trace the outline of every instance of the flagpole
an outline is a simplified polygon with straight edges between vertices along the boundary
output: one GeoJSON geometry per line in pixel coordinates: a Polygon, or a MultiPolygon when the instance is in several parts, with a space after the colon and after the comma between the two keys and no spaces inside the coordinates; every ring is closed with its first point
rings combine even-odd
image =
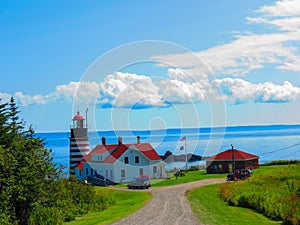
{"type": "Polygon", "coordinates": [[[186,159],[186,173],[188,170],[187,166],[188,168],[187,163],[187,154],[186,141],[186,136],[185,138],[185,145],[186,159]]]}

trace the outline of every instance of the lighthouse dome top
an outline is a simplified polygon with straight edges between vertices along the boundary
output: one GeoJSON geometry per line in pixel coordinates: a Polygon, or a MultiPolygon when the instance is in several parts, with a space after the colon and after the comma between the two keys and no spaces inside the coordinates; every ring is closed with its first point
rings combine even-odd
{"type": "Polygon", "coordinates": [[[83,116],[79,114],[81,113],[78,111],[77,112],[77,116],[76,114],[73,118],[73,120],[85,120],[83,116]]]}

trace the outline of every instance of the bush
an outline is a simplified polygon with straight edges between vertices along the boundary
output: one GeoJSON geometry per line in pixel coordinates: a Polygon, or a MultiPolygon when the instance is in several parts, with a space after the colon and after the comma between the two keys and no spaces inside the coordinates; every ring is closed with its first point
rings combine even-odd
{"type": "Polygon", "coordinates": [[[282,165],[295,164],[299,164],[300,162],[299,160],[273,160],[275,161],[267,162],[265,163],[260,165],[260,166],[264,166],[277,165],[282,165]]]}
{"type": "Polygon", "coordinates": [[[188,169],[188,171],[193,171],[204,170],[205,168],[205,166],[203,165],[198,165],[196,166],[190,166],[188,169]]]}

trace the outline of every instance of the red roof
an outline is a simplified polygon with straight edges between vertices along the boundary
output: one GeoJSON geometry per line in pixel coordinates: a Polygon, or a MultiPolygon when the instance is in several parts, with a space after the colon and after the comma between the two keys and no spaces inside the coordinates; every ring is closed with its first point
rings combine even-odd
{"type": "Polygon", "coordinates": [[[92,160],[92,155],[95,154],[103,154],[110,151],[110,155],[104,160],[104,163],[113,163],[121,157],[127,150],[130,146],[135,146],[144,156],[150,160],[161,160],[160,156],[159,156],[150,143],[143,143],[139,144],[125,144],[117,145],[119,144],[109,145],[97,145],[89,154],[84,156],[82,162],[91,162],[92,160]]]}
{"type": "Polygon", "coordinates": [[[73,117],[73,120],[85,120],[83,116],[81,116],[79,111],[77,111],[77,115],[73,117]]]}
{"type": "Polygon", "coordinates": [[[154,149],[150,143],[143,143],[139,144],[134,144],[134,146],[142,152],[148,159],[153,160],[161,160],[161,158],[154,149]]]}
{"type": "Polygon", "coordinates": [[[229,149],[225,151],[215,155],[206,159],[206,161],[232,161],[232,150],[234,154],[234,160],[239,160],[243,161],[252,159],[256,159],[259,158],[258,156],[244,152],[240,150],[234,149],[229,149]]]}
{"type": "Polygon", "coordinates": [[[118,146],[119,145],[99,145],[95,146],[93,150],[92,150],[90,154],[103,154],[109,151],[110,151],[118,146]]]}
{"type": "Polygon", "coordinates": [[[83,164],[81,163],[80,163],[74,168],[77,169],[82,169],[83,168],[83,164]]]}
{"type": "Polygon", "coordinates": [[[118,145],[118,147],[112,152],[110,156],[107,157],[104,161],[104,163],[113,163],[123,155],[126,151],[130,145],[120,144],[122,145],[118,145]]]}

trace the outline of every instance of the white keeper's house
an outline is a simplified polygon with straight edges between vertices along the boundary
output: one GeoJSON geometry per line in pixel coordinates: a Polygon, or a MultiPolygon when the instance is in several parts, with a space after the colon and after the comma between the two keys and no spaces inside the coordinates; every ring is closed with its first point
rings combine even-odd
{"type": "MultiPolygon", "coordinates": [[[[71,135],[72,141],[70,144],[70,159],[73,164],[70,163],[70,171],[75,175],[77,179],[82,180],[88,179],[92,177],[96,177],[118,183],[128,182],[140,176],[146,176],[152,178],[166,178],[167,174],[166,173],[165,164],[150,143],[141,143],[139,135],[137,136],[136,143],[130,144],[124,144],[121,137],[118,138],[118,144],[107,144],[105,137],[102,137],[102,143],[96,146],[90,151],[87,154],[86,150],[87,144],[82,142],[82,134],[80,138],[81,143],[76,145],[76,137],[71,135]],[[79,154],[82,148],[84,154],[79,154]],[[76,167],[74,164],[74,159],[76,159],[76,167]]],[[[78,114],[73,119],[73,125],[79,124],[85,131],[87,129],[83,127],[83,122],[77,122],[76,119],[84,120],[84,118],[78,114]]],[[[74,130],[74,126],[70,131],[74,130]]]]}

